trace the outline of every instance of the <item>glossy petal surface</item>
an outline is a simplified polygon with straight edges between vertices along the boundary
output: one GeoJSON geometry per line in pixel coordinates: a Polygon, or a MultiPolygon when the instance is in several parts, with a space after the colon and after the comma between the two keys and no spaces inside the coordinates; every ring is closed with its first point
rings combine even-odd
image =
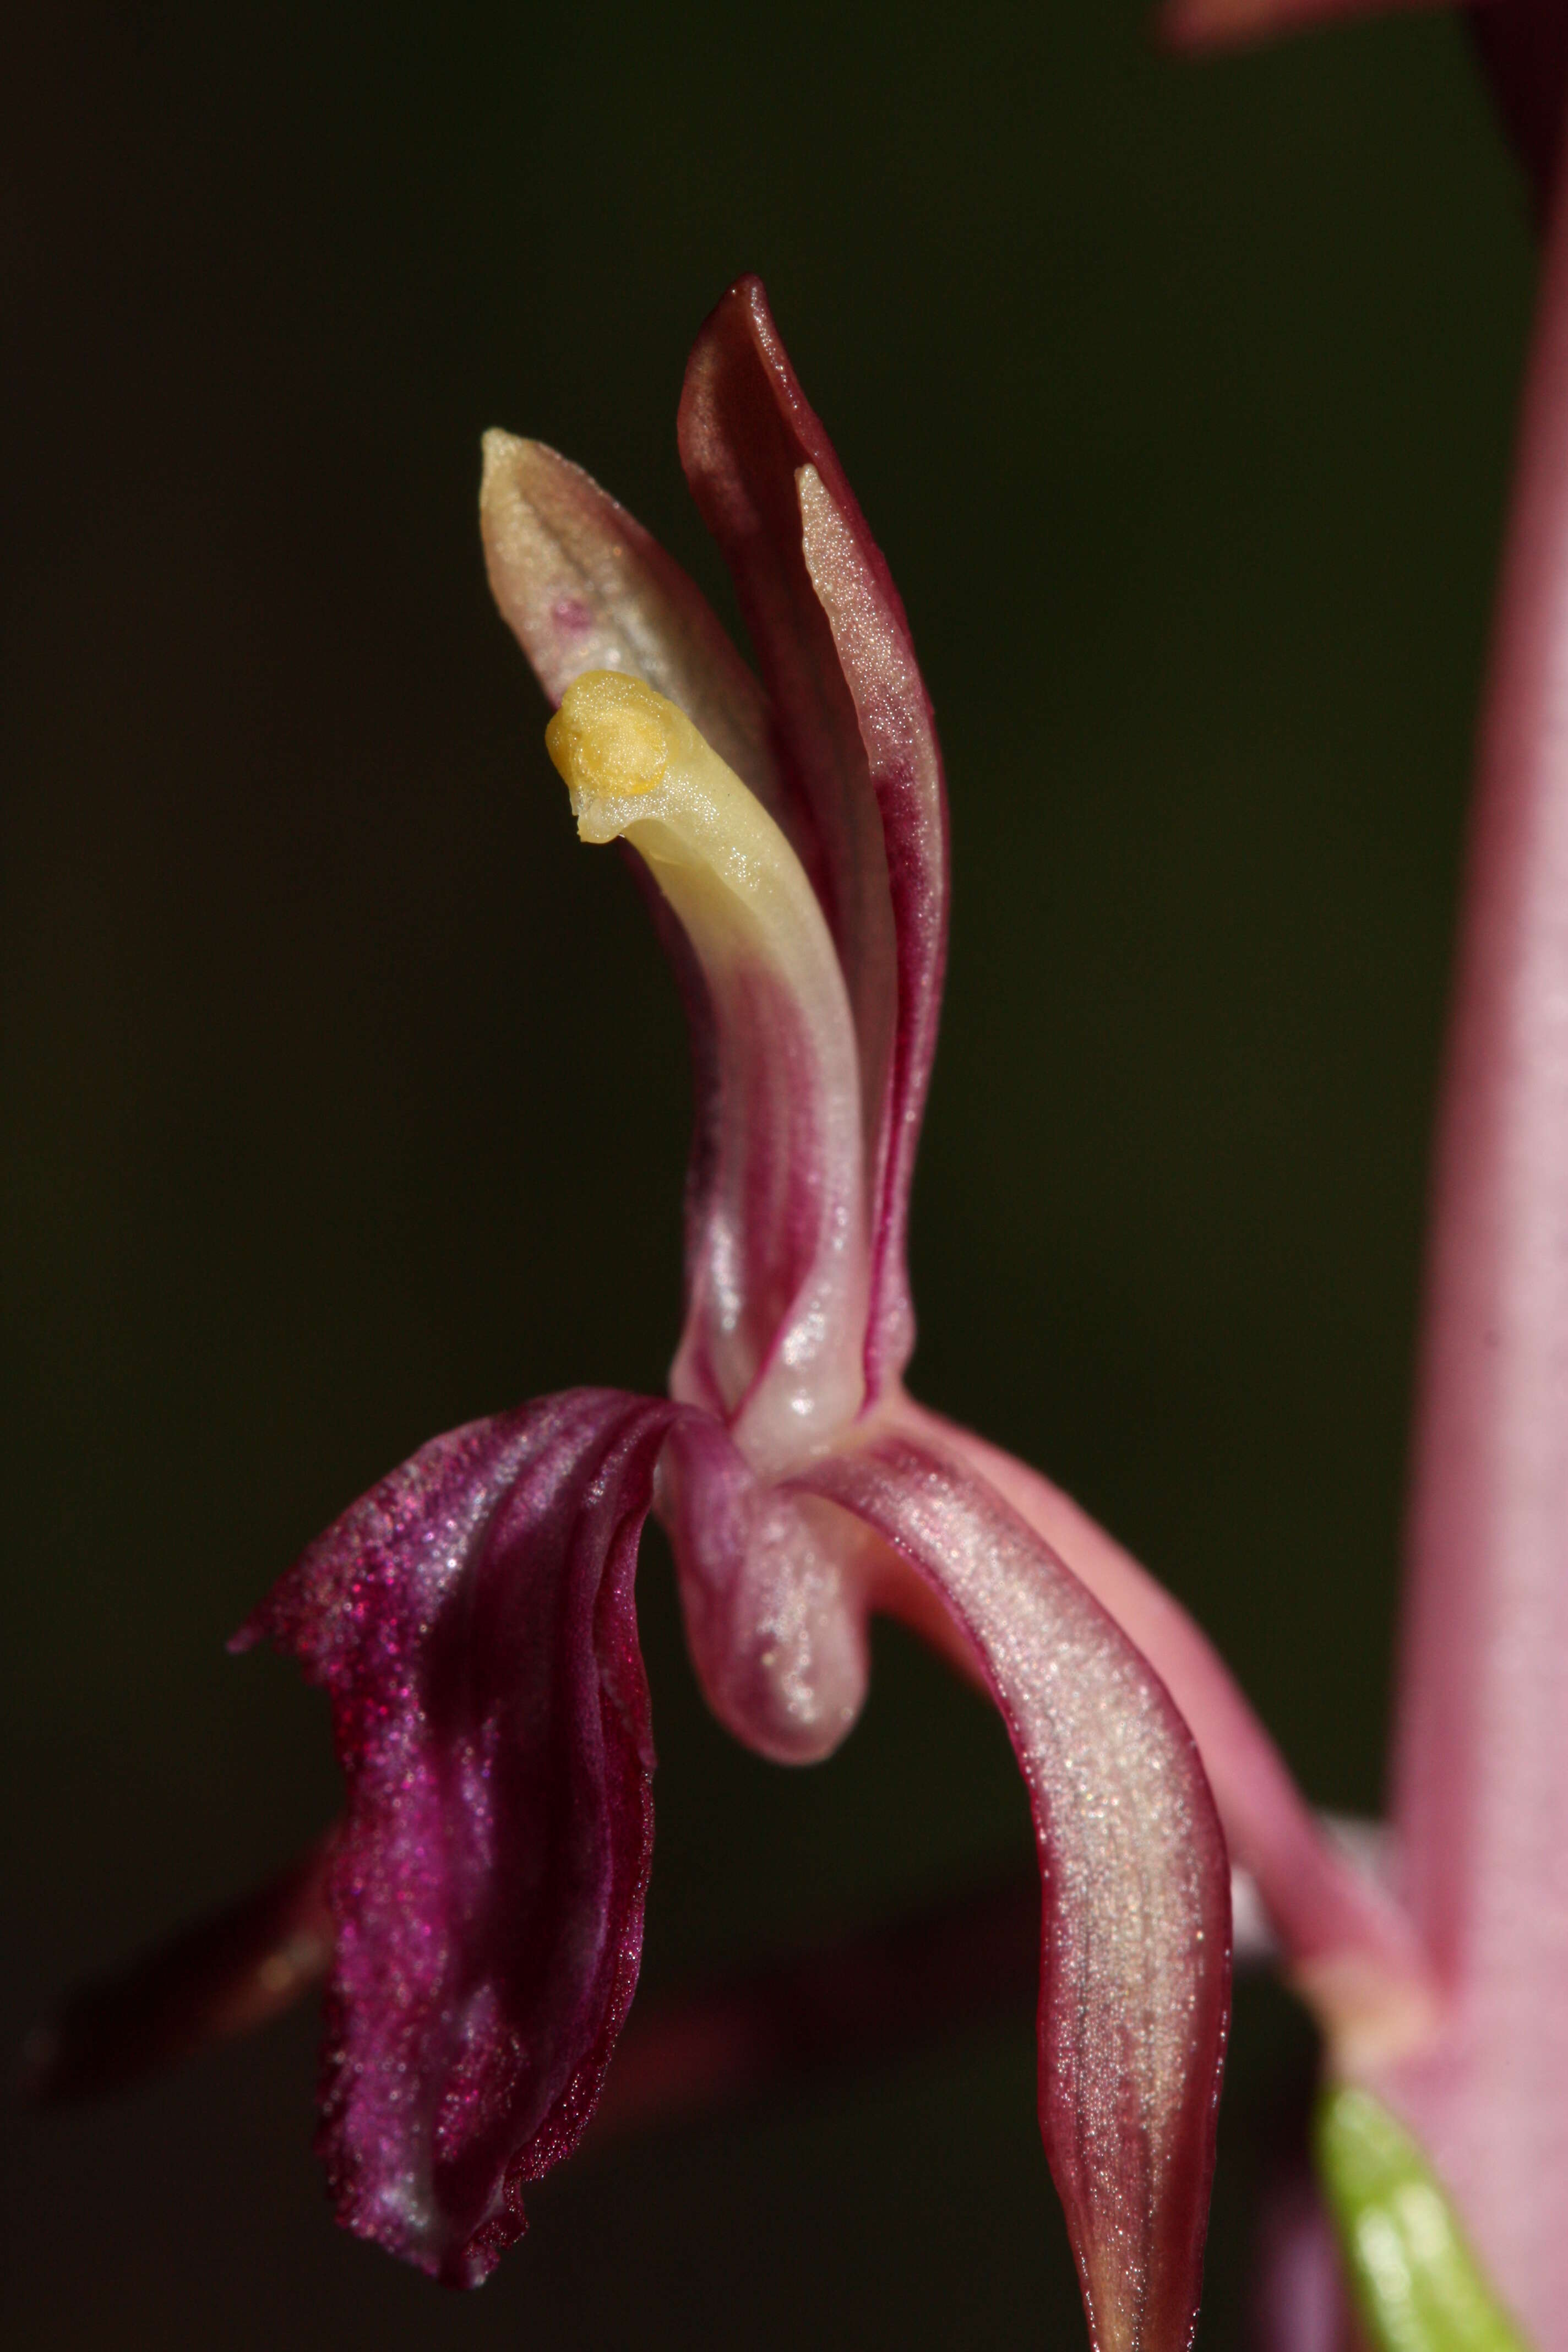
{"type": "Polygon", "coordinates": [[[774,713],[781,752],[816,852],[805,855],[843,962],[859,1045],[874,1266],[866,1358],[868,1397],[873,1400],[900,1371],[913,1339],[904,1255],[908,1191],[934,1045],[945,948],[946,825],[940,754],[902,605],[824,428],[806,401],[779,339],[759,279],[745,278],[731,289],[704,326],[689,360],[679,420],[681,455],[696,499],[729,563],[774,713]]]}
{"type": "Polygon", "coordinates": [[[1039,2021],[1041,2128],[1078,2261],[1093,2340],[1105,2352],[1178,2352],[1190,2342],[1196,2314],[1229,1990],[1229,1875],[1220,1829],[1194,1745],[1160,1681],[1089,1593],[993,1490],[951,1460],[891,1434],[815,1467],[801,1483],[852,1512],[934,1586],[980,1654],[1028,1784],[1041,1857],[1044,1908],[1039,2021]]]}
{"type": "Polygon", "coordinates": [[[437,1438],[358,1502],[307,1551],[239,1637],[288,1650],[330,1694],[349,1801],[328,1887],[339,1938],[329,1990],[320,2138],[341,2221],[453,2284],[476,2284],[524,2226],[521,2189],[574,2147],[592,2108],[637,1978],[651,1833],[652,1743],[632,1595],[637,1544],[671,1407],[608,1391],[581,1390],[437,1438]]]}
{"type": "Polygon", "coordinates": [[[863,1392],[862,1350],[868,1275],[855,1039],[841,971],[816,895],[783,831],[670,700],[621,672],[590,672],[573,684],[546,735],[585,841],[624,839],[637,851],[679,923],[700,968],[711,1020],[711,1070],[718,1116],[701,1219],[689,1227],[687,1322],[670,1380],[676,1398],[724,1414],[754,1467],[773,1471],[820,1449],[857,1413],[863,1392]]]}

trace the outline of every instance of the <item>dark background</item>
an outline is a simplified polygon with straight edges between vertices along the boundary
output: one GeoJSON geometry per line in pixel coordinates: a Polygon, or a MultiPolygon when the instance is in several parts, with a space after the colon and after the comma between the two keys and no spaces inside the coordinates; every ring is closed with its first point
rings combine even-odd
{"type": "MultiPolygon", "coordinates": [[[[686,1076],[675,994],[616,862],[580,849],[542,744],[538,692],[487,601],[474,520],[478,433],[493,422],[550,439],[609,485],[723,599],[672,446],[683,353],[725,281],[754,267],[902,586],[943,730],[952,786],[956,897],[951,990],[915,1211],[919,1393],[1050,1469],[1134,1546],[1214,1630],[1318,1801],[1374,1806],[1382,1753],[1423,1184],[1465,787],[1531,278],[1523,200],[1454,20],[1413,16],[1205,66],[1162,59],[1132,0],[938,8],[556,9],[61,5],[10,36],[4,140],[3,1042],[5,2018],[12,2041],[59,1988],[280,1862],[333,1806],[324,1713],[276,1661],[226,1659],[223,1640],[305,1538],[433,1431],[577,1380],[658,1386],[676,1328],[686,1076]]],[[[895,2072],[586,2160],[535,2194],[532,2234],[480,2296],[455,2300],[332,2230],[310,2151],[312,2022],[306,2015],[112,2107],[7,2124],[5,2330],[26,2347],[1068,2344],[1080,2340],[1069,2268],[1035,2130],[1026,2020],[895,2072]]],[[[736,1752],[700,1711],[654,1538],[641,1600],[662,1760],[649,1979],[895,1908],[1027,1853],[1024,1801],[998,1727],[900,1638],[882,1641],[871,1708],[839,1760],[796,1777],[736,1752]]],[[[1308,2051],[1283,1996],[1241,2001],[1204,2343],[1239,2340],[1257,2123],[1308,2051]]]]}

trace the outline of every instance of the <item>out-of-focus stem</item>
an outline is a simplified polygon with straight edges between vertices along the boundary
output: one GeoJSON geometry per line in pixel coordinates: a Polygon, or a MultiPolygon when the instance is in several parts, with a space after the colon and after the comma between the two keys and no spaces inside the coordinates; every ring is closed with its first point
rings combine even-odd
{"type": "MultiPolygon", "coordinates": [[[[639,1998],[624,2031],[592,2130],[598,2140],[746,2102],[835,2072],[892,2063],[998,2017],[1029,2018],[1037,1999],[1040,1928],[1039,1876],[1034,1860],[1015,1874],[885,1920],[729,1972],[639,1998]]],[[[325,1841],[252,1897],[197,1922],[116,1976],[79,1989],[24,2053],[24,2087],[47,2104],[107,2096],[179,2062],[203,2045],[257,2029],[301,1998],[324,1976],[331,1959],[332,1927],[324,1899],[325,1841]]],[[[1237,1871],[1231,1892],[1237,1969],[1268,1966],[1278,1956],[1255,1885],[1237,1871]]],[[[1368,1823],[1349,1826],[1363,1842],[1376,1835],[1368,1823]]]]}
{"type": "Polygon", "coordinates": [[[332,1956],[334,1929],[324,1892],[331,1833],[275,1878],[240,1902],[206,1916],[114,1976],[79,1987],[47,2024],[34,2031],[22,2053],[23,2088],[37,2101],[52,2103],[99,2098],[174,2065],[209,2043],[250,2032],[296,2003],[324,1974],[332,1956]]]}
{"type": "Polygon", "coordinates": [[[1487,704],[1436,1163],[1396,1738],[1394,1806],[1405,1895],[1450,2007],[1438,2050],[1382,2078],[1459,2203],[1484,2261],[1542,2352],[1568,2343],[1568,2239],[1560,2210],[1568,2173],[1568,215],[1560,190],[1549,227],[1487,704]]]}

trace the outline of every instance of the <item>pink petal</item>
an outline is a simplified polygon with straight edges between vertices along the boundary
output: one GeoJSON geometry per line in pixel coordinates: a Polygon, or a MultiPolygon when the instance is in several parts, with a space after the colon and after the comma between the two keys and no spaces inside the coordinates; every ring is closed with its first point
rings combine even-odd
{"type": "Polygon", "coordinates": [[[1373,2078],[1407,2120],[1451,2192],[1497,2288],[1542,2352],[1568,2345],[1568,2241],[1560,2209],[1568,2168],[1568,212],[1560,201],[1544,267],[1485,725],[1438,1150],[1395,1756],[1395,1809],[1407,1896],[1453,2007],[1450,2026],[1432,2061],[1373,2078]]]}
{"type": "Polygon", "coordinates": [[[901,603],[823,427],[806,402],[776,332],[760,280],[744,277],[726,294],[701,331],[689,362],[679,422],[681,455],[694,495],[730,565],[775,715],[784,762],[795,778],[817,842],[816,863],[807,856],[844,966],[859,1046],[874,1279],[865,1350],[868,1401],[895,1381],[913,1344],[905,1258],[908,1192],[934,1045],[945,950],[947,839],[940,755],[901,603]]]}
{"type": "Polygon", "coordinates": [[[524,2226],[521,2189],[572,2149],[590,2116],[637,1979],[651,1835],[652,1742],[632,1594],[637,1544],[671,1407],[608,1391],[579,1390],[437,1438],[363,1498],[302,1556],[237,1639],[272,1641],[329,1690],[350,1804],[332,1857],[329,1891],[339,1938],[329,1990],[320,2139],[341,2221],[453,2284],[477,2284],[524,2226]]]}
{"type": "Polygon", "coordinates": [[[1394,1906],[1331,1839],[1300,1794],[1273,1743],[1205,1635],[1167,1591],[1065,1494],[1037,1473],[985,1442],[906,1400],[900,1406],[898,1426],[957,1454],[990,1483],[1082,1580],[1158,1674],[1197,1742],[1234,1860],[1252,1875],[1300,1989],[1343,2030],[1394,2034],[1431,2002],[1425,1966],[1411,1928],[1394,1906]]]}
{"type": "Polygon", "coordinates": [[[887,1433],[856,1454],[832,1455],[795,1481],[853,1513],[935,1589],[981,1657],[1029,1787],[1041,1856],[1044,1905],[1039,2029],[1041,2128],[1078,2263],[1093,2339],[1102,2352],[1185,2352],[1195,2320],[1228,2009],[1230,1902],[1225,1846],[1197,1753],[1163,1685],[1099,1603],[1001,1498],[952,1459],[887,1433]]]}

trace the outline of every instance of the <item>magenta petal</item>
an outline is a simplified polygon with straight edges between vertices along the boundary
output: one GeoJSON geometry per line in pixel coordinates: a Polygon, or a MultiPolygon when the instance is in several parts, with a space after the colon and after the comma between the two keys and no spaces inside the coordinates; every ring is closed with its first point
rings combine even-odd
{"type": "Polygon", "coordinates": [[[303,1555],[238,1637],[273,1642],[330,1691],[349,1802],[328,1888],[339,1936],[328,2000],[320,2141],[341,2221],[454,2284],[478,2284],[524,2226],[521,2189],[574,2147],[591,2113],[637,1976],[651,1835],[652,1741],[632,1593],[637,1546],[671,1406],[611,1391],[578,1390],[437,1438],[364,1496],[303,1555]]]}
{"type": "Polygon", "coordinates": [[[1079,2269],[1092,2337],[1101,2352],[1184,2352],[1195,2322],[1229,1995],[1229,1873],[1218,1822],[1193,1740],[1158,1677],[1078,1580],[991,1489],[953,1463],[891,1434],[858,1454],[831,1456],[795,1482],[853,1512],[933,1586],[980,1654],[1029,1787],[1042,1866],[1044,1906],[1039,2026],[1041,2129],[1079,2269]]]}
{"type": "Polygon", "coordinates": [[[844,964],[861,1061],[874,1271],[865,1359],[868,1401],[894,1381],[910,1351],[913,1328],[904,1262],[907,1197],[934,1045],[945,950],[948,843],[940,755],[901,603],[823,426],[805,400],[775,330],[760,280],[745,277],[728,291],[700,331],[689,363],[679,415],[680,452],[694,495],[729,563],[774,712],[784,764],[795,780],[816,849],[806,857],[844,964]]]}

